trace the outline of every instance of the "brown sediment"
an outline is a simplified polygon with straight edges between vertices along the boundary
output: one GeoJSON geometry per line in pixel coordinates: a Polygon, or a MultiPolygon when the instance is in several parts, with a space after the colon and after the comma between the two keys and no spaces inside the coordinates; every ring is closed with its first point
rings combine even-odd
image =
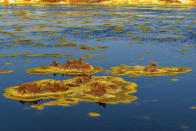
{"type": "Polygon", "coordinates": [[[84,93],[91,95],[92,95],[96,97],[103,97],[107,94],[107,90],[109,89],[114,90],[120,89],[120,85],[118,84],[106,84],[98,82],[94,82],[89,86],[91,86],[91,90],[87,92],[84,93]]]}
{"type": "Polygon", "coordinates": [[[159,72],[159,67],[155,64],[157,63],[152,63],[151,65],[144,67],[143,71],[152,72],[159,72]]]}
{"type": "Polygon", "coordinates": [[[32,74],[58,74],[73,75],[77,75],[77,76],[82,74],[84,72],[88,72],[92,74],[98,73],[99,72],[105,69],[101,68],[103,67],[93,66],[91,64],[83,62],[83,60],[81,57],[79,60],[75,60],[75,58],[72,62],[72,60],[68,60],[65,64],[60,64],[55,60],[53,60],[52,64],[47,66],[42,66],[35,68],[31,69],[27,69],[26,72],[32,74]]]}
{"type": "Polygon", "coordinates": [[[92,75],[89,73],[85,72],[80,75],[79,76],[76,80],[69,84],[67,85],[74,87],[79,86],[81,84],[86,84],[92,79],[92,75]]]}
{"type": "Polygon", "coordinates": [[[53,60],[53,63],[50,65],[56,67],[59,65],[57,61],[55,60],[53,60]]]}
{"type": "Polygon", "coordinates": [[[38,109],[42,109],[46,106],[59,105],[63,106],[67,106],[71,104],[76,104],[81,101],[90,102],[98,102],[108,104],[115,104],[120,102],[125,103],[129,103],[132,101],[136,100],[137,98],[136,96],[128,95],[137,92],[136,88],[137,84],[130,82],[128,82],[119,77],[107,76],[91,76],[91,74],[87,73],[83,73],[83,74],[75,78],[59,81],[49,79],[26,83],[19,86],[12,87],[5,89],[4,97],[8,98],[26,102],[42,100],[46,99],[50,99],[50,101],[39,104],[38,103],[30,106],[38,109]]]}
{"type": "MultiPolygon", "coordinates": [[[[19,94],[23,95],[24,94],[39,94],[53,92],[66,91],[70,88],[68,87],[76,87],[81,85],[82,84],[88,84],[88,82],[92,79],[92,75],[90,73],[84,72],[73,81],[72,82],[67,84],[63,83],[63,81],[59,81],[49,82],[45,84],[47,85],[41,86],[40,84],[33,82],[25,83],[20,85],[17,90],[19,94]]],[[[54,64],[56,64],[55,61],[54,64]]]]}
{"type": "Polygon", "coordinates": [[[95,82],[90,85],[91,86],[91,90],[88,92],[86,92],[87,94],[92,95],[96,97],[103,97],[107,94],[107,90],[109,89],[114,90],[120,89],[120,85],[116,84],[111,84],[109,85],[97,82],[95,82]]]}
{"type": "Polygon", "coordinates": [[[100,83],[96,82],[94,83],[92,83],[91,86],[92,87],[90,91],[89,92],[85,92],[88,94],[99,97],[103,97],[107,92],[107,90],[105,89],[107,89],[105,84],[100,83]]]}
{"type": "Polygon", "coordinates": [[[47,93],[54,92],[65,91],[69,89],[68,86],[61,81],[56,82],[58,81],[54,82],[50,82],[52,83],[48,82],[45,86],[42,86],[34,82],[25,83],[20,85],[17,90],[18,93],[22,95],[25,94],[38,94],[47,93]]]}
{"type": "Polygon", "coordinates": [[[75,58],[73,61],[69,60],[65,63],[67,64],[60,64],[62,65],[59,64],[54,60],[52,64],[50,66],[66,70],[75,70],[84,71],[88,71],[93,69],[93,67],[88,63],[83,62],[83,60],[81,57],[79,60],[75,60],[75,58]]]}
{"type": "MultiPolygon", "coordinates": [[[[66,91],[70,88],[68,87],[76,87],[81,85],[82,84],[88,84],[88,82],[92,79],[92,75],[90,73],[84,72],[73,81],[70,83],[66,84],[62,81],[47,82],[44,86],[41,86],[41,85],[34,82],[31,82],[23,84],[20,85],[17,90],[19,94],[37,94],[48,93],[53,92],[66,91]]],[[[56,64],[55,60],[53,63],[56,65],[56,64]]]]}

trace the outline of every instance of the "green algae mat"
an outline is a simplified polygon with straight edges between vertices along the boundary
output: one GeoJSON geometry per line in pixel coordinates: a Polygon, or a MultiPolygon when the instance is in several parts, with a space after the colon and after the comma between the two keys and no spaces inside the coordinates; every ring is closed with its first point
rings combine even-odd
{"type": "MultiPolygon", "coordinates": [[[[21,94],[17,91],[20,86],[11,87],[6,89],[5,88],[4,97],[11,99],[28,102],[34,101],[45,100],[51,100],[51,101],[39,104],[35,104],[30,106],[41,110],[42,109],[46,106],[52,106],[56,105],[63,106],[68,106],[71,104],[76,104],[83,101],[84,102],[99,102],[109,104],[125,103],[129,103],[135,100],[137,100],[137,96],[128,95],[134,93],[138,92],[136,91],[137,84],[132,82],[128,82],[123,79],[119,77],[109,76],[93,76],[88,83],[73,87],[69,87],[69,89],[65,91],[51,92],[42,93],[34,94],[21,94]],[[102,95],[101,96],[97,96],[92,93],[92,86],[90,86],[94,83],[97,83],[106,85],[106,92],[102,95]],[[107,88],[114,84],[118,85],[118,88],[107,88]]],[[[48,79],[31,82],[31,83],[35,83],[43,88],[49,83],[60,82],[66,84],[68,84],[74,82],[78,77],[74,78],[61,81],[51,80],[53,79],[48,79]]]]}

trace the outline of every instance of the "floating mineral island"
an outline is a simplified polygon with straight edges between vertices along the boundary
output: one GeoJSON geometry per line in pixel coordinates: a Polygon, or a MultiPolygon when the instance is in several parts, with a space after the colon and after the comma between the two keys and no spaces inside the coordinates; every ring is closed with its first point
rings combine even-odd
{"type": "Polygon", "coordinates": [[[130,77],[134,77],[147,76],[170,76],[179,74],[183,73],[187,73],[192,71],[192,69],[181,67],[161,67],[156,65],[156,63],[152,63],[152,65],[147,65],[149,66],[144,65],[134,66],[123,66],[111,67],[111,71],[112,75],[130,75],[130,77]]]}
{"type": "Polygon", "coordinates": [[[119,77],[109,76],[92,76],[91,74],[87,73],[83,73],[83,74],[71,79],[70,79],[59,81],[54,80],[50,79],[41,80],[33,82],[25,83],[18,86],[12,87],[5,89],[5,91],[4,95],[6,98],[13,99],[21,101],[28,102],[43,100],[51,100],[51,101],[43,103],[31,105],[31,107],[37,108],[38,109],[42,109],[46,106],[60,105],[61,106],[68,106],[71,104],[76,104],[81,101],[86,102],[98,102],[108,104],[116,104],[121,102],[124,103],[129,103],[135,100],[137,100],[137,96],[128,95],[137,92],[136,88],[137,84],[136,83],[128,82],[123,79],[119,77]]]}
{"type": "Polygon", "coordinates": [[[57,74],[74,75],[80,75],[84,72],[88,72],[92,74],[94,74],[104,70],[102,67],[94,66],[91,65],[91,64],[83,62],[83,59],[81,58],[78,60],[72,60],[74,61],[69,60],[65,63],[67,64],[60,64],[56,61],[54,60],[52,64],[47,66],[42,66],[35,68],[31,69],[27,69],[26,72],[30,74],[57,74]]]}

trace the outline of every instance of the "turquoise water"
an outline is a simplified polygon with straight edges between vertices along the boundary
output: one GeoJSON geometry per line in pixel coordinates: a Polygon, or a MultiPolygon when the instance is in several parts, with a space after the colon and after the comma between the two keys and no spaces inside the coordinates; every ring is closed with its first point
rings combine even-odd
{"type": "MultiPolygon", "coordinates": [[[[0,115],[0,130],[9,131],[17,130],[41,131],[46,130],[71,131],[88,130],[95,131],[99,130],[130,131],[181,131],[185,130],[196,131],[196,110],[189,109],[193,106],[196,106],[196,94],[195,81],[196,75],[195,71],[196,67],[196,48],[186,48],[196,46],[196,7],[175,6],[168,7],[150,6],[90,6],[86,5],[80,6],[46,5],[42,7],[37,5],[29,6],[17,6],[13,5],[8,6],[0,5],[0,55],[18,53],[20,56],[4,56],[0,57],[0,70],[14,70],[14,73],[8,74],[0,74],[0,115]],[[24,70],[43,65],[49,65],[55,58],[59,63],[63,63],[67,60],[77,59],[85,55],[96,54],[91,58],[85,58],[84,61],[94,65],[104,67],[106,70],[113,66],[118,66],[121,64],[131,65],[131,63],[136,63],[136,65],[149,65],[153,61],[159,62],[158,66],[171,66],[192,68],[193,72],[173,76],[151,77],[138,77],[120,76],[128,81],[138,83],[137,93],[131,94],[138,97],[139,99],[128,104],[106,104],[106,106],[101,106],[97,103],[83,102],[68,107],[56,106],[50,106],[46,107],[42,110],[38,110],[30,107],[33,103],[20,102],[15,100],[7,99],[3,96],[4,89],[24,83],[44,79],[52,79],[61,80],[71,78],[71,76],[62,76],[58,74],[54,77],[52,74],[44,75],[38,75],[26,74],[24,70]],[[75,43],[79,45],[85,45],[89,47],[106,46],[109,48],[92,50],[81,50],[76,47],[55,47],[54,44],[66,44],[69,43],[75,43]],[[64,55],[74,55],[74,57],[69,57],[61,58],[49,56],[41,56],[44,54],[57,54],[64,55]],[[101,117],[93,118],[88,116],[88,112],[96,112],[101,114],[101,117]],[[31,54],[40,54],[40,56],[27,57],[24,52],[31,54]],[[38,43],[45,44],[44,46],[34,46],[38,43]],[[178,79],[178,82],[171,81],[171,79],[178,79]],[[12,65],[5,65],[8,61],[12,65]],[[185,49],[185,53],[180,51],[185,49]],[[27,64],[25,61],[31,61],[27,64]]],[[[111,75],[103,71],[94,75],[111,75]]],[[[49,100],[44,100],[37,103],[42,103],[49,100]]]]}

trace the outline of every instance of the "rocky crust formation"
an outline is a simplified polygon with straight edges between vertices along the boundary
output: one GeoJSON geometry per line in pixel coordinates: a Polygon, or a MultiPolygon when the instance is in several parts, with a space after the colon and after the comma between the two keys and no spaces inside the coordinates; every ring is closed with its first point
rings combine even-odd
{"type": "MultiPolygon", "coordinates": [[[[22,95],[26,94],[29,95],[39,94],[50,93],[63,91],[67,91],[70,87],[76,87],[81,85],[85,85],[89,83],[92,79],[92,75],[88,73],[83,73],[82,75],[78,76],[75,80],[70,83],[65,83],[62,81],[57,81],[45,83],[44,85],[38,84],[40,83],[32,82],[22,84],[18,87],[17,92],[22,95]]],[[[91,91],[85,92],[87,91],[83,91],[83,93],[99,97],[104,97],[105,94],[107,94],[107,89],[115,90],[120,89],[120,85],[116,84],[111,84],[109,85],[92,81],[89,86],[91,87],[90,90],[91,91]]]]}
{"type": "Polygon", "coordinates": [[[152,64],[143,68],[143,71],[150,72],[159,72],[160,71],[158,66],[154,63],[152,63],[152,64]]]}
{"type": "Polygon", "coordinates": [[[37,83],[32,82],[28,83],[21,84],[17,90],[19,94],[23,95],[24,94],[38,94],[45,93],[54,92],[65,91],[69,89],[68,85],[65,84],[61,81],[56,81],[52,83],[48,82],[45,86],[42,86],[37,83]]]}
{"type": "Polygon", "coordinates": [[[65,63],[67,64],[58,64],[58,63],[55,59],[53,62],[50,66],[64,70],[75,70],[80,71],[84,72],[83,71],[87,72],[93,69],[93,66],[92,66],[88,63],[83,62],[83,60],[81,57],[79,60],[75,60],[75,58],[73,61],[69,60],[65,63]]]}
{"type": "Polygon", "coordinates": [[[81,101],[101,103],[108,104],[115,104],[121,102],[125,103],[129,103],[132,101],[136,100],[138,98],[135,96],[129,95],[129,94],[137,92],[136,88],[137,84],[123,80],[122,78],[110,76],[91,76],[91,74],[87,73],[83,73],[83,74],[74,78],[61,81],[58,81],[50,79],[43,80],[22,84],[20,86],[12,87],[5,89],[4,97],[8,98],[26,102],[37,101],[46,99],[50,99],[51,101],[40,104],[37,103],[31,106],[39,109],[43,109],[46,106],[52,105],[56,105],[67,106],[71,104],[75,104],[81,101]]]}
{"type": "Polygon", "coordinates": [[[123,66],[111,67],[111,74],[116,75],[130,75],[131,77],[148,76],[168,76],[175,75],[183,73],[187,73],[192,71],[192,69],[181,67],[162,67],[158,66],[154,63],[150,64],[152,65],[145,66],[147,65],[131,66],[123,66]]]}
{"type": "Polygon", "coordinates": [[[35,68],[31,69],[27,69],[26,72],[32,74],[57,74],[74,75],[80,75],[84,72],[87,72],[92,74],[97,73],[103,70],[103,68],[101,67],[93,66],[90,64],[85,62],[84,63],[82,58],[78,59],[80,60],[72,60],[74,61],[69,60],[64,64],[60,64],[55,60],[53,60],[52,64],[48,66],[42,66],[35,68]]]}

